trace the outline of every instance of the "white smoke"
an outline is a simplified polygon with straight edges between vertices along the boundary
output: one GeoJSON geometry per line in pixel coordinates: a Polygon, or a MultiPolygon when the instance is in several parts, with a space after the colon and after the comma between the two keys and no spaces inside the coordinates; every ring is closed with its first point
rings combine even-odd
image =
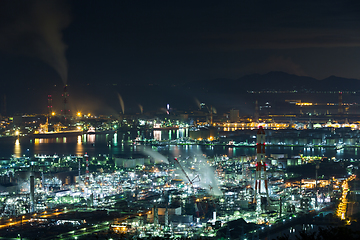
{"type": "MultiPolygon", "coordinates": [[[[218,181],[215,175],[215,169],[209,165],[206,158],[199,148],[190,152],[195,157],[193,158],[190,157],[187,163],[194,167],[194,171],[189,171],[183,166],[184,170],[194,184],[204,189],[211,195],[219,196],[223,195],[219,187],[218,181]]],[[[186,177],[181,170],[176,171],[182,178],[185,182],[189,182],[186,177]]]]}
{"type": "Polygon", "coordinates": [[[141,150],[144,154],[149,156],[153,158],[156,164],[158,163],[162,163],[169,164],[169,162],[167,158],[161,154],[157,152],[152,150],[152,149],[145,147],[144,146],[141,150]]]}
{"type": "Polygon", "coordinates": [[[194,98],[196,104],[199,109],[200,110],[201,110],[201,106],[200,101],[196,98],[194,98]]]}
{"type": "Polygon", "coordinates": [[[65,86],[67,82],[68,68],[65,54],[66,46],[62,39],[62,32],[69,24],[71,20],[68,6],[65,1],[59,0],[28,0],[26,1],[2,1],[0,12],[0,50],[15,54],[30,56],[38,58],[45,62],[57,71],[65,86]]]}
{"type": "Polygon", "coordinates": [[[140,104],[138,104],[140,111],[141,114],[143,114],[143,106],[140,104]]]}
{"type": "Polygon", "coordinates": [[[119,100],[122,110],[122,114],[124,114],[124,102],[120,94],[118,92],[118,96],[119,100]]]}

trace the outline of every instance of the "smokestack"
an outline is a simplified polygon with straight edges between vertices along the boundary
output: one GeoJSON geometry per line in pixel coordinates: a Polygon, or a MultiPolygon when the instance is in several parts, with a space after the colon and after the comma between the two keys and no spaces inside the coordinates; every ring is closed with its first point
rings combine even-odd
{"type": "Polygon", "coordinates": [[[339,92],[338,101],[338,114],[343,114],[343,109],[342,96],[342,92],[339,92]]]}
{"type": "Polygon", "coordinates": [[[44,184],[45,186],[44,172],[43,170],[42,172],[42,179],[41,177],[42,190],[45,191],[45,187],[44,184]]]}
{"type": "Polygon", "coordinates": [[[168,230],[169,224],[169,218],[168,205],[166,205],[165,214],[165,230],[168,230]]]}
{"type": "Polygon", "coordinates": [[[52,115],[52,95],[48,95],[48,116],[51,117],[52,115]]]}
{"type": "Polygon", "coordinates": [[[63,97],[64,109],[61,111],[63,111],[63,115],[65,120],[67,119],[69,110],[67,108],[67,100],[68,94],[67,89],[67,85],[65,85],[63,89],[63,97]]]}
{"type": "Polygon", "coordinates": [[[254,202],[256,202],[256,212],[260,214],[261,208],[261,182],[264,182],[266,194],[266,198],[269,205],[269,196],[268,191],[266,170],[265,157],[265,132],[261,125],[259,128],[257,132],[257,144],[256,142],[257,156],[256,168],[255,177],[255,185],[254,202]],[[257,196],[259,196],[259,199],[257,199],[257,196]]]}
{"type": "Polygon", "coordinates": [[[79,158],[78,165],[78,183],[80,183],[81,175],[81,158],[79,158]]]}
{"type": "Polygon", "coordinates": [[[31,212],[34,212],[35,210],[34,196],[35,186],[34,176],[32,174],[30,177],[30,200],[31,212]]]}
{"type": "Polygon", "coordinates": [[[85,153],[86,163],[86,180],[88,184],[89,182],[89,167],[88,169],[89,163],[89,155],[88,157],[87,153],[85,153]]]}
{"type": "Polygon", "coordinates": [[[154,206],[154,226],[157,226],[158,224],[158,210],[157,206],[154,206]]]}

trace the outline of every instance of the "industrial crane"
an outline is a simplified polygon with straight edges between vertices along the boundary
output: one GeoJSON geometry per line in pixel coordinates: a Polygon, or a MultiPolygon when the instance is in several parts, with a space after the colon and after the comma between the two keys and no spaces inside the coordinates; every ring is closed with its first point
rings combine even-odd
{"type": "Polygon", "coordinates": [[[193,179],[191,180],[187,173],[186,173],[184,169],[180,163],[177,158],[174,158],[175,162],[177,162],[177,163],[184,174],[188,180],[190,184],[194,194],[193,195],[194,203],[195,207],[195,211],[198,218],[199,218],[199,211],[196,201],[195,193],[195,189],[193,184],[195,179],[199,179],[200,181],[199,175],[198,175],[193,179]]]}

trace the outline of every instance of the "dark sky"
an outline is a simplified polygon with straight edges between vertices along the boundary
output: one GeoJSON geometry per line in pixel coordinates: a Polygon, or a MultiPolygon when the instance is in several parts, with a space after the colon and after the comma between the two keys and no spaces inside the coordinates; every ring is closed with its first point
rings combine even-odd
{"type": "Polygon", "coordinates": [[[13,78],[17,81],[31,81],[44,75],[53,75],[54,81],[60,82],[60,74],[65,82],[68,75],[68,84],[76,82],[145,83],[185,82],[218,78],[238,78],[246,74],[280,71],[322,79],[332,75],[351,78],[360,78],[360,1],[333,0],[317,1],[267,1],[254,0],[248,1],[126,1],[113,0],[99,1],[58,1],[0,0],[0,77],[4,79],[13,78]],[[18,72],[24,72],[23,76],[18,72]]]}

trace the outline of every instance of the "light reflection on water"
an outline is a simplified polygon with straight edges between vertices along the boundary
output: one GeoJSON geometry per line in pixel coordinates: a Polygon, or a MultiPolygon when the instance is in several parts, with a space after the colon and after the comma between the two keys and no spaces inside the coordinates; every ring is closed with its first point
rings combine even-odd
{"type": "MultiPolygon", "coordinates": [[[[25,154],[32,156],[35,154],[42,154],[51,155],[55,154],[64,155],[78,155],[86,152],[90,155],[106,154],[115,155],[124,155],[131,156],[134,152],[139,153],[138,150],[133,148],[133,143],[128,141],[140,137],[149,139],[155,137],[159,140],[164,137],[175,139],[178,137],[186,137],[188,133],[188,129],[180,129],[178,130],[159,130],[151,132],[119,132],[112,134],[85,134],[81,136],[72,136],[48,138],[37,138],[33,139],[24,137],[20,139],[17,144],[15,139],[11,138],[7,139],[1,139],[0,144],[0,157],[7,158],[14,154],[18,156],[25,154]]],[[[154,146],[155,150],[166,156],[191,155],[197,148],[209,156],[220,155],[228,155],[229,157],[248,156],[252,156],[256,155],[255,147],[242,147],[214,146],[205,146],[179,145],[177,146],[172,145],[168,146],[154,146]]],[[[335,157],[338,159],[357,159],[358,148],[345,148],[341,150],[336,150],[330,147],[328,148],[319,147],[313,148],[302,147],[266,146],[266,154],[269,155],[273,153],[284,153],[291,157],[301,154],[315,156],[335,157]]]]}
{"type": "Polygon", "coordinates": [[[84,151],[82,142],[82,138],[79,134],[79,136],[77,136],[77,143],[76,148],[75,152],[76,150],[76,155],[83,155],[84,153],[84,151]]]}
{"type": "Polygon", "coordinates": [[[21,158],[21,150],[20,143],[19,139],[16,139],[14,147],[14,153],[15,157],[19,158],[20,156],[21,158]]]}

